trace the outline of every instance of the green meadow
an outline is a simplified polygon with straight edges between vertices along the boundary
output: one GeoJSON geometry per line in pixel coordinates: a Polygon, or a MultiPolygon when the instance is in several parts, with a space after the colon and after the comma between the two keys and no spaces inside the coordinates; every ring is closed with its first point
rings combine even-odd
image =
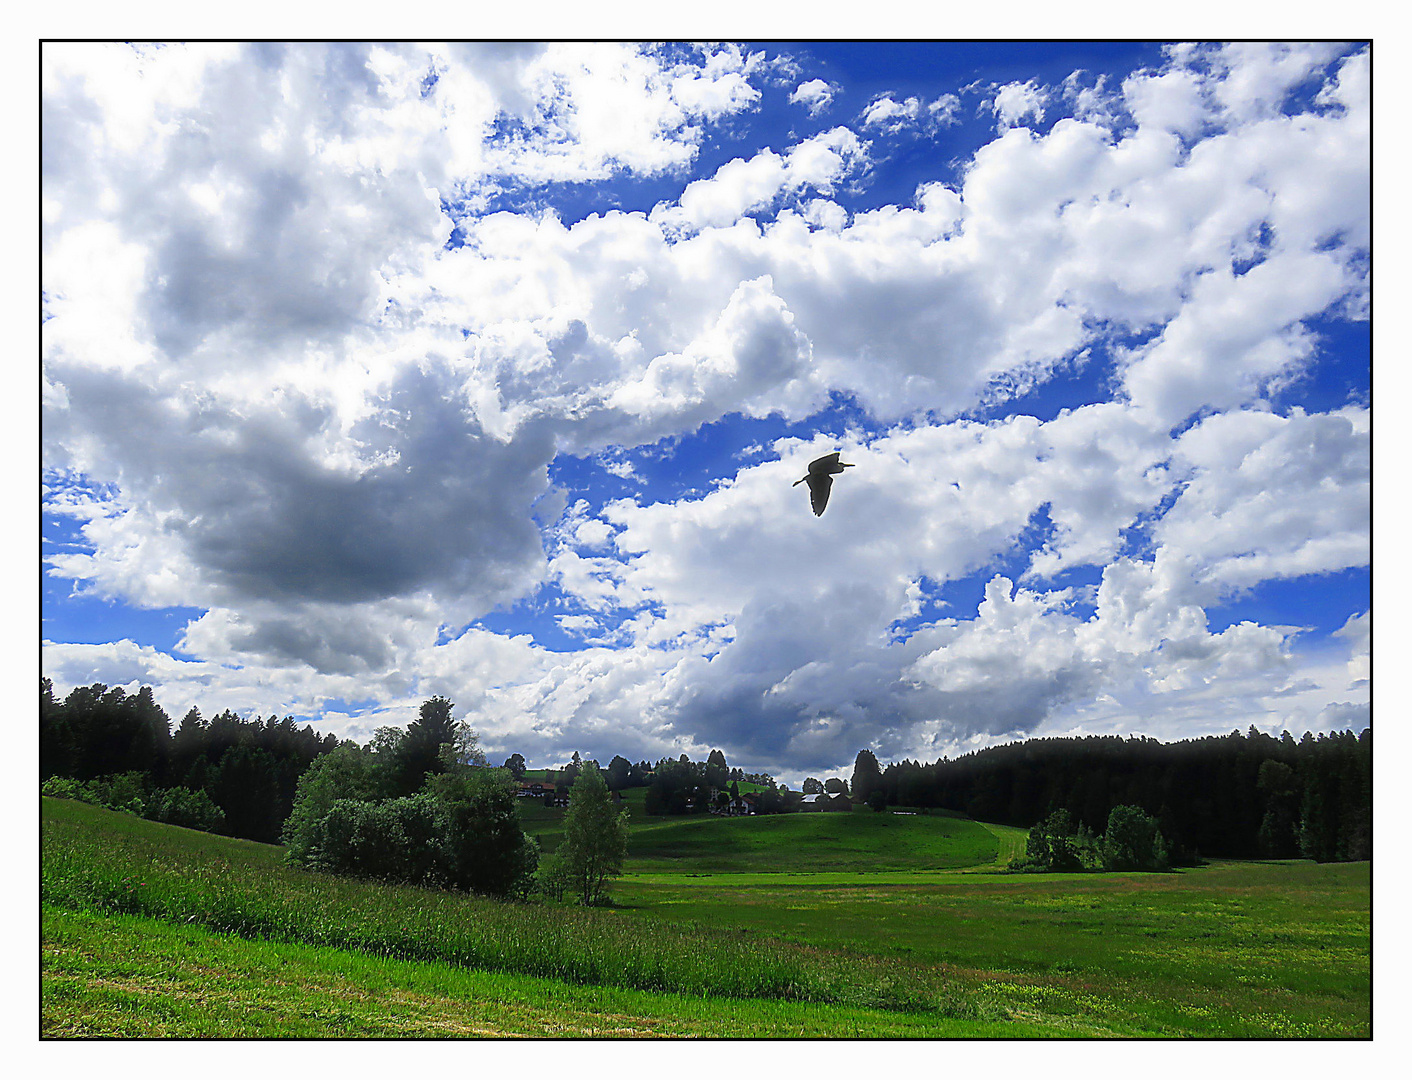
{"type": "MultiPolygon", "coordinates": [[[[1024,843],[1024,832],[943,815],[807,814],[752,818],[644,818],[636,806],[627,872],[615,885],[611,909],[508,903],[450,893],[312,874],[283,865],[281,848],[170,827],[64,800],[43,799],[41,1033],[54,1037],[827,1037],[1141,1037],[1368,1038],[1371,1033],[1370,864],[1224,863],[1168,874],[1009,875],[998,870],[1024,843]]],[[[535,804],[521,807],[526,828],[552,850],[564,813],[535,804]]]]}

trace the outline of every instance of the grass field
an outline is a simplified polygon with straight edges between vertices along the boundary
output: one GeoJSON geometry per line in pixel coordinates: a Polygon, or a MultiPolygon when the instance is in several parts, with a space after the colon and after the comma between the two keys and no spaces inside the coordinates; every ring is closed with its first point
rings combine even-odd
{"type": "Polygon", "coordinates": [[[1009,1014],[1067,1026],[1072,1034],[1189,1035],[1224,1037],[1366,1037],[1371,1029],[1369,865],[1294,863],[1222,863],[1179,874],[1032,875],[933,874],[918,882],[896,874],[852,884],[840,874],[779,882],[724,874],[683,879],[662,875],[625,878],[615,892],[620,902],[696,928],[734,927],[856,956],[901,957],[943,972],[965,994],[1009,1014]]]}
{"type": "MultiPolygon", "coordinates": [[[[177,829],[61,800],[44,800],[42,1026],[48,1035],[450,1036],[1013,1037],[1063,1036],[1368,1037],[1371,1023],[1369,864],[1225,863],[1177,874],[1022,876],[994,872],[1025,834],[956,818],[850,814],[747,819],[636,819],[630,871],[613,888],[618,907],[606,911],[501,903],[464,896],[312,875],[282,865],[279,848],[177,829]]],[[[563,811],[526,808],[527,827],[551,839],[563,811]]]]}

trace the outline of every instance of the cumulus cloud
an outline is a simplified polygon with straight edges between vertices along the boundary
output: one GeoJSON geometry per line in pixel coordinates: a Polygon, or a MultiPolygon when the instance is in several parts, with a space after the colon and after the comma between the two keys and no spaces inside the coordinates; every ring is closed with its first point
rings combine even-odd
{"type": "Polygon", "coordinates": [[[997,117],[998,128],[1003,131],[1031,118],[1037,122],[1044,120],[1047,91],[1033,80],[1024,83],[1012,82],[996,88],[988,105],[997,117]]]}
{"type": "MultiPolygon", "coordinates": [[[[938,756],[992,737],[1119,727],[1141,715],[1166,735],[1227,724],[1234,711],[1266,725],[1334,723],[1366,702],[1367,613],[1352,616],[1320,667],[1302,663],[1298,629],[1240,622],[1213,633],[1205,609],[1264,582],[1368,565],[1369,411],[1361,404],[1309,412],[1279,403],[1326,356],[1314,320],[1361,318],[1368,289],[1368,52],[1320,44],[1173,47],[1159,66],[1120,78],[993,86],[998,133],[965,154],[956,180],[925,179],[908,204],[866,202],[874,140],[911,129],[937,134],[959,115],[955,95],[875,98],[857,120],[788,144],[744,150],[705,175],[687,173],[704,142],[755,111],[777,67],[743,47],[655,48],[623,45],[46,46],[44,68],[44,445],[47,509],[76,523],[84,544],[49,556],[48,573],[129,605],[201,608],[179,639],[184,661],[145,645],[46,643],[45,666],[58,682],[161,682],[176,699],[283,711],[371,701],[337,722],[352,735],[413,712],[418,694],[448,693],[485,733],[488,748],[564,757],[575,747],[645,757],[717,746],[759,767],[838,768],[864,744],[889,756],[938,756]],[[763,439],[691,494],[661,495],[637,451],[735,417],[802,422],[840,398],[857,405],[863,421],[816,437],[763,439]],[[574,219],[515,206],[511,194],[649,176],[673,186],[649,212],[610,210],[574,219]],[[585,644],[569,653],[473,625],[491,612],[552,594],[546,618],[585,644]],[[1102,365],[1101,396],[1041,420],[1005,404],[1089,364],[1102,365]],[[823,519],[788,495],[810,457],[839,448],[854,462],[823,519]],[[550,475],[561,454],[626,483],[604,498],[550,475]],[[979,601],[943,602],[946,586],[982,581],[979,601]]],[[[793,74],[791,102],[821,114],[838,88],[793,74]]]]}
{"type": "Polygon", "coordinates": [[[815,78],[799,84],[789,99],[790,104],[802,104],[812,118],[827,109],[833,101],[836,91],[832,85],[823,79],[815,78]]]}
{"type": "Polygon", "coordinates": [[[864,128],[875,128],[892,135],[911,128],[923,133],[934,133],[937,128],[959,122],[960,100],[956,94],[944,94],[928,102],[916,96],[909,96],[898,102],[891,94],[884,94],[871,101],[861,114],[860,123],[864,128]]]}

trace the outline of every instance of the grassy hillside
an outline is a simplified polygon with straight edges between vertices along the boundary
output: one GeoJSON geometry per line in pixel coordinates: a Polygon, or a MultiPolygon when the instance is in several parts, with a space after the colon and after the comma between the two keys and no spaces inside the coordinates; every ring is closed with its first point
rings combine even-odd
{"type": "MultiPolygon", "coordinates": [[[[627,872],[843,872],[847,873],[941,869],[993,865],[1000,853],[1001,834],[993,828],[955,815],[882,813],[859,807],[850,813],[806,813],[729,817],[705,814],[673,817],[647,815],[643,807],[644,789],[629,789],[624,798],[631,824],[627,872]]],[[[519,800],[520,814],[526,831],[537,837],[545,851],[552,851],[561,839],[564,810],[547,808],[536,800],[519,800]]]]}
{"type": "Polygon", "coordinates": [[[818,813],[719,818],[704,816],[673,818],[648,818],[634,822],[627,869],[632,870],[674,868],[699,872],[746,871],[841,871],[866,873],[881,870],[924,870],[991,864],[998,853],[997,838],[976,822],[954,817],[904,816],[859,809],[851,813],[818,813]]]}
{"type": "Polygon", "coordinates": [[[652,992],[471,969],[448,963],[398,960],[358,951],[248,939],[199,927],[128,915],[104,915],[46,907],[42,914],[42,979],[41,1034],[46,1037],[353,1039],[357,1038],[559,1037],[580,1038],[899,1038],[1044,1036],[1046,1025],[1023,1022],[952,1019],[935,1014],[834,1005],[652,992]]]}
{"type": "MultiPolygon", "coordinates": [[[[361,1037],[366,1036],[544,1035],[782,1037],[1200,1036],[1209,1037],[1368,1037],[1371,1029],[1371,874],[1368,864],[1228,863],[1176,874],[1002,875],[989,868],[868,870],[847,829],[892,830],[865,814],[774,819],[778,842],[832,842],[841,867],[819,872],[713,872],[713,862],[740,867],[750,854],[727,819],[661,819],[660,836],[647,829],[638,851],[678,847],[680,858],[648,860],[614,887],[619,907],[607,911],[502,903],[454,894],[309,874],[283,865],[280,848],[184,830],[61,800],[43,800],[41,1023],[48,1035],[361,1037]]],[[[944,829],[958,849],[983,854],[966,821],[935,818],[908,821],[911,839],[937,857],[944,829]]],[[[993,851],[1011,849],[1023,833],[984,825],[993,851]]]]}
{"type": "Polygon", "coordinates": [[[64,800],[45,800],[43,807],[41,903],[65,911],[134,915],[265,941],[328,947],[400,960],[444,962],[464,967],[621,988],[735,998],[763,998],[935,1013],[938,1017],[979,1018],[975,1004],[954,997],[944,978],[889,961],[865,964],[730,930],[706,931],[630,920],[617,911],[506,903],[454,893],[313,874],[283,865],[280,848],[184,830],[64,800]]]}

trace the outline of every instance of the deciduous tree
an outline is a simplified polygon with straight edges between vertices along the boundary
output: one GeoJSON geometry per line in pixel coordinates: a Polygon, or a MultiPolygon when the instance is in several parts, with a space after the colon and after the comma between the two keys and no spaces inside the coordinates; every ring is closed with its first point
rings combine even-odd
{"type": "Polygon", "coordinates": [[[626,809],[615,805],[600,771],[590,764],[583,768],[571,791],[569,808],[564,818],[564,834],[558,850],[567,864],[574,890],[584,904],[601,903],[608,898],[607,879],[620,875],[627,848],[628,814],[626,809]]]}

